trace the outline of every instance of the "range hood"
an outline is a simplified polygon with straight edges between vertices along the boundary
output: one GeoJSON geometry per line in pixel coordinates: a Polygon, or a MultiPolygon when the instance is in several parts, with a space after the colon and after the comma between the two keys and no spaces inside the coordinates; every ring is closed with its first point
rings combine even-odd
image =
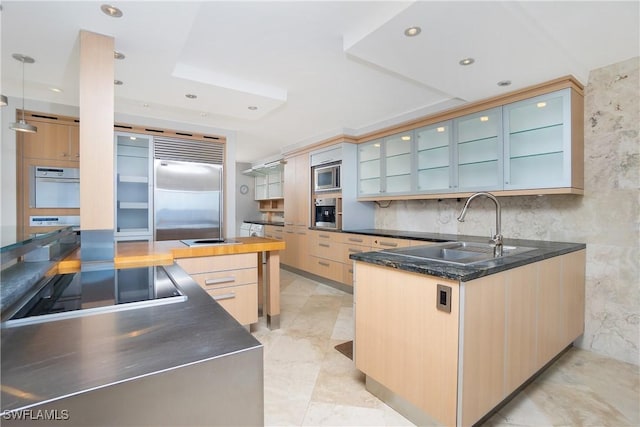
{"type": "Polygon", "coordinates": [[[278,160],[253,166],[249,169],[242,171],[243,175],[256,176],[262,176],[267,175],[276,171],[282,171],[284,166],[285,161],[282,159],[278,160]]]}

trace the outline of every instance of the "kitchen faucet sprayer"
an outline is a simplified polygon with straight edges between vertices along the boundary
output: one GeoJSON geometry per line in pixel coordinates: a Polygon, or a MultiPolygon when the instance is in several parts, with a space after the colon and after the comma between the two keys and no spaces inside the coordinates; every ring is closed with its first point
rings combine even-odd
{"type": "Polygon", "coordinates": [[[503,252],[503,239],[501,233],[501,208],[499,202],[495,196],[489,193],[485,192],[480,192],[474,194],[468,198],[461,212],[457,218],[458,222],[464,222],[464,219],[471,201],[477,197],[482,196],[486,197],[490,199],[495,203],[496,207],[496,234],[492,238],[490,242],[494,249],[494,257],[502,256],[503,252]]]}

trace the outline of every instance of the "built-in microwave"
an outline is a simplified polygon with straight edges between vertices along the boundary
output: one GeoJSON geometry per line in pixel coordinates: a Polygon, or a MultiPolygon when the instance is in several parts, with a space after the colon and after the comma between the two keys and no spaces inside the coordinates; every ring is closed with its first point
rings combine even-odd
{"type": "Polygon", "coordinates": [[[338,162],[330,164],[317,166],[313,168],[314,186],[314,192],[333,191],[337,191],[341,189],[340,182],[340,174],[341,162],[338,162]]]}

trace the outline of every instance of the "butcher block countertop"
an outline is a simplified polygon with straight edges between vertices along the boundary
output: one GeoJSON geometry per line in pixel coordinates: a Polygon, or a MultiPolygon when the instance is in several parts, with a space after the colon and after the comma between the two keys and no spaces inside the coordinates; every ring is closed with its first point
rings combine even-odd
{"type": "MultiPolygon", "coordinates": [[[[147,242],[116,242],[114,262],[116,268],[158,265],[171,265],[175,259],[181,258],[261,252],[285,250],[285,243],[281,240],[258,237],[235,237],[231,240],[240,243],[230,243],[194,246],[190,247],[178,240],[147,242]]],[[[81,257],[80,253],[81,249],[79,249],[58,263],[58,274],[76,272],[80,270],[81,257]]]]}

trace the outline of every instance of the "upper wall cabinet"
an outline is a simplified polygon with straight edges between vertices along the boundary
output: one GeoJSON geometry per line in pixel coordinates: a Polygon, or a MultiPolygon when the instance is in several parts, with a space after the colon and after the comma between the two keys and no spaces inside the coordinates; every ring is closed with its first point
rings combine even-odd
{"type": "Polygon", "coordinates": [[[283,198],[283,172],[280,166],[276,168],[265,169],[263,173],[255,175],[255,200],[264,200],[279,199],[283,198]]]}
{"type": "Polygon", "coordinates": [[[572,159],[571,94],[569,89],[560,91],[507,105],[504,108],[505,131],[504,136],[506,143],[504,149],[504,189],[514,189],[569,187],[572,183],[572,167],[577,166],[581,159],[572,159]]]}
{"type": "Polygon", "coordinates": [[[382,148],[381,150],[382,143],[378,140],[358,145],[358,182],[359,188],[358,192],[359,196],[370,195],[375,195],[383,192],[382,183],[382,169],[381,164],[382,148]]]}
{"type": "Polygon", "coordinates": [[[431,193],[452,192],[454,180],[452,175],[454,168],[452,167],[453,161],[453,152],[452,148],[453,129],[452,120],[420,128],[415,130],[417,157],[417,191],[423,193],[431,193]]]}
{"type": "Polygon", "coordinates": [[[29,120],[29,122],[37,126],[38,130],[37,133],[21,133],[23,140],[23,156],[27,158],[49,160],[66,161],[79,162],[79,128],[77,124],[59,123],[55,123],[51,121],[39,121],[29,120]]]}
{"type": "Polygon", "coordinates": [[[446,112],[440,116],[447,119],[439,121],[400,132],[360,144],[358,148],[358,200],[380,200],[459,197],[479,191],[491,191],[498,195],[555,194],[583,194],[583,97],[581,89],[574,80],[560,79],[547,84],[554,89],[545,91],[543,85],[491,100],[460,110],[469,114],[446,112]]]}
{"type": "Polygon", "coordinates": [[[409,131],[360,145],[358,152],[359,176],[359,196],[379,194],[393,195],[398,194],[407,194],[413,191],[414,187],[413,147],[414,131],[409,131]]]}
{"type": "Polygon", "coordinates": [[[493,109],[462,117],[454,120],[455,140],[454,155],[456,159],[457,173],[457,183],[453,183],[456,191],[468,191],[472,192],[479,191],[501,189],[502,185],[502,151],[503,147],[502,134],[501,111],[499,107],[493,109]]]}

